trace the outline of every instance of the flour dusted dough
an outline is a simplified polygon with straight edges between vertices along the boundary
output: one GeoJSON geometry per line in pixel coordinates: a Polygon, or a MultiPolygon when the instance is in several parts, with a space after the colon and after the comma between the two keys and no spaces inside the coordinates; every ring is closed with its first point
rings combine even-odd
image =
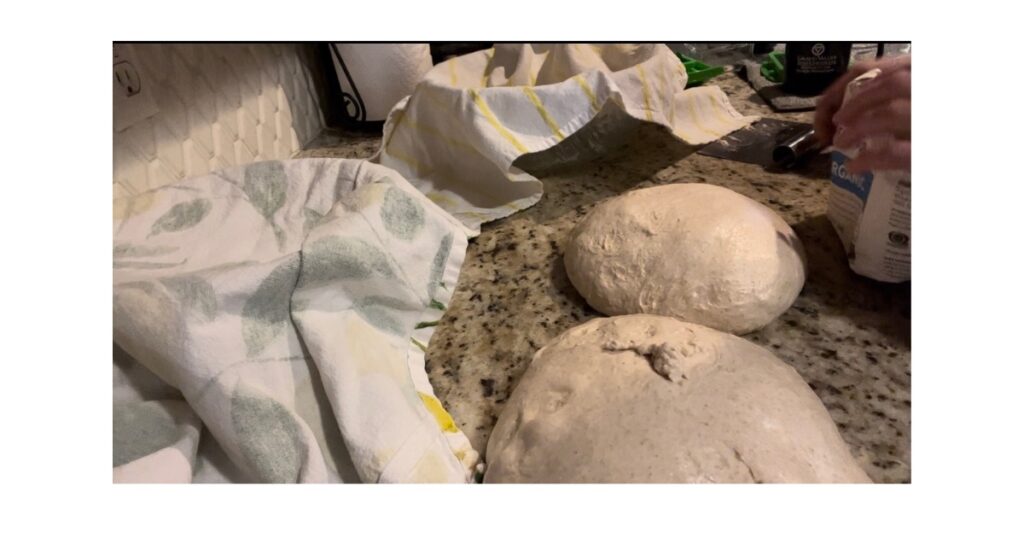
{"type": "Polygon", "coordinates": [[[741,335],[765,326],[791,306],[805,282],[805,264],[802,243],[790,227],[771,209],[731,190],[707,184],[674,184],[633,191],[600,204],[575,228],[565,251],[565,266],[571,282],[592,307],[608,315],[647,313],[671,316],[741,335]]]}
{"type": "Polygon", "coordinates": [[[509,400],[496,425],[488,445],[486,482],[580,483],[668,482],[681,483],[724,482],[871,482],[855,462],[826,409],[796,371],[765,349],[734,336],[671,318],[641,314],[593,320],[569,330],[540,350],[509,400]]]}

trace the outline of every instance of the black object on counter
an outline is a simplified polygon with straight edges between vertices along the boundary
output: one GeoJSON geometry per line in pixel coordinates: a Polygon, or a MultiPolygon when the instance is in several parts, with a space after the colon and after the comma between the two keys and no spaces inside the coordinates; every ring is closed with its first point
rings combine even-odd
{"type": "Polygon", "coordinates": [[[852,42],[796,42],[786,43],[785,64],[785,79],[782,86],[783,91],[792,95],[807,96],[819,95],[834,81],[846,72],[850,57],[852,42]]]}
{"type": "Polygon", "coordinates": [[[704,155],[729,160],[759,165],[772,170],[795,167],[805,157],[811,154],[817,146],[812,125],[805,123],[780,120],[772,118],[763,118],[745,128],[733,132],[701,148],[698,153],[704,155]]]}

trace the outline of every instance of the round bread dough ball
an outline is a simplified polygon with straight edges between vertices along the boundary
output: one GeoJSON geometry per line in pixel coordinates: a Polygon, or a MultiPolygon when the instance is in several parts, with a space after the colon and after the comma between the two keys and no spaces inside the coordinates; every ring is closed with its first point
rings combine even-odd
{"type": "Polygon", "coordinates": [[[871,482],[854,460],[825,407],[794,369],[763,348],[735,336],[672,318],[640,314],[591,320],[564,333],[540,350],[504,408],[488,442],[486,482],[569,483],[742,483],[763,482],[796,483],[871,482]]]}
{"type": "Polygon", "coordinates": [[[766,206],[725,188],[704,184],[675,184],[636,190],[601,203],[574,229],[563,256],[570,281],[592,307],[608,315],[647,313],[670,316],[736,334],[748,333],[768,324],[792,305],[805,282],[805,259],[801,241],[782,218],[766,206]]]}

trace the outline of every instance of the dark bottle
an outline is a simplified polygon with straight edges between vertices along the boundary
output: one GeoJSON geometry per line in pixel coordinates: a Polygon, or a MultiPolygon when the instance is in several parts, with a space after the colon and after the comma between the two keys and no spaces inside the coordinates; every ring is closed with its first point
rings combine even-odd
{"type": "Polygon", "coordinates": [[[782,89],[789,94],[804,96],[812,96],[819,95],[835,80],[846,72],[849,62],[852,43],[846,42],[799,42],[795,43],[786,43],[785,60],[785,77],[782,89]]]}

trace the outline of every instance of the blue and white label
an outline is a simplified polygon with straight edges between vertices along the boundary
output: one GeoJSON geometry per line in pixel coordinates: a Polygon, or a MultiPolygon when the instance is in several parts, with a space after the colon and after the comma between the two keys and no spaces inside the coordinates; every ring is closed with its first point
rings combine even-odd
{"type": "Polygon", "coordinates": [[[869,172],[857,175],[850,174],[847,170],[845,164],[849,157],[837,151],[832,151],[831,176],[832,183],[838,187],[851,193],[858,197],[862,202],[866,202],[871,189],[873,178],[873,174],[869,172]]]}

